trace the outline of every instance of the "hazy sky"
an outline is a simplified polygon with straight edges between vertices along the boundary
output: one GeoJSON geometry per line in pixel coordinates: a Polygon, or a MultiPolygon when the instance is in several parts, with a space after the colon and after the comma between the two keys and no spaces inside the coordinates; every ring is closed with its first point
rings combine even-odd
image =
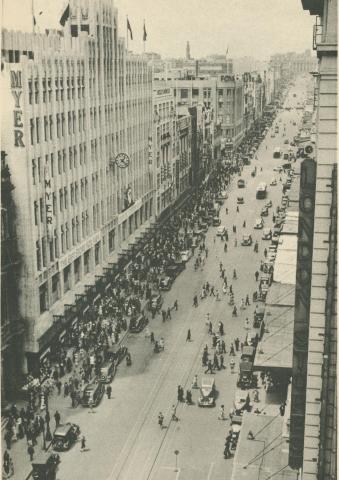
{"type": "MultiPolygon", "coordinates": [[[[223,54],[229,45],[229,57],[250,56],[260,59],[267,59],[272,53],[310,49],[312,44],[312,27],[314,20],[307,11],[303,11],[301,0],[115,0],[115,4],[119,12],[119,36],[126,36],[126,15],[128,15],[133,32],[134,40],[129,42],[129,49],[138,52],[142,51],[143,18],[145,19],[148,36],[145,50],[158,52],[163,56],[184,57],[187,39],[191,45],[191,54],[194,58],[216,53],[223,54]]],[[[2,0],[2,23],[4,27],[17,30],[32,31],[31,10],[32,0],[2,0]]],[[[67,4],[66,0],[34,0],[34,9],[41,32],[46,28],[57,28],[60,17],[67,4]],[[38,16],[39,11],[43,11],[42,15],[38,16]]]]}

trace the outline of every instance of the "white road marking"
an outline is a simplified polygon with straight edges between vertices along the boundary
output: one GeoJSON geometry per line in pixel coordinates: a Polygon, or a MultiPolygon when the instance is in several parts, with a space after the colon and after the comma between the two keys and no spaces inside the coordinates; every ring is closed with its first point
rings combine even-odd
{"type": "Polygon", "coordinates": [[[207,480],[210,480],[211,479],[211,475],[215,464],[214,463],[213,461],[210,465],[210,468],[209,468],[207,480]]]}

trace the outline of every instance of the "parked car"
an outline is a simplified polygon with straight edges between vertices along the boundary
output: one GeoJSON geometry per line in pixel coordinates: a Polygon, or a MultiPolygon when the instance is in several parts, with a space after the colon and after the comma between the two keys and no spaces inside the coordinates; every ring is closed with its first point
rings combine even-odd
{"type": "Polygon", "coordinates": [[[221,225],[221,221],[219,217],[214,217],[213,220],[212,225],[215,226],[219,226],[221,225]]]}
{"type": "Polygon", "coordinates": [[[101,366],[100,371],[100,381],[103,383],[110,383],[113,379],[115,375],[116,371],[116,361],[112,358],[110,358],[101,366]]]}
{"type": "Polygon", "coordinates": [[[264,228],[263,230],[262,239],[265,240],[271,240],[272,234],[271,229],[269,228],[264,228]]]}
{"type": "Polygon", "coordinates": [[[133,333],[138,333],[142,331],[148,323],[149,322],[147,317],[143,314],[140,315],[131,317],[129,327],[129,331],[133,333]]]}
{"type": "Polygon", "coordinates": [[[225,234],[226,230],[225,226],[220,226],[217,228],[217,232],[216,235],[219,236],[223,236],[225,234]]]}
{"type": "Polygon", "coordinates": [[[237,197],[237,204],[244,204],[244,198],[242,197],[237,197]]]}
{"type": "Polygon", "coordinates": [[[153,294],[150,300],[150,304],[151,310],[160,311],[161,308],[163,303],[163,299],[161,295],[159,294],[153,294]]]}
{"type": "Polygon", "coordinates": [[[280,173],[283,171],[283,170],[281,166],[276,166],[278,167],[274,167],[273,170],[274,171],[280,173]]]}
{"type": "Polygon", "coordinates": [[[73,423],[68,422],[67,424],[61,425],[55,429],[53,436],[52,442],[52,446],[53,450],[58,451],[66,451],[70,449],[72,445],[76,442],[80,434],[80,429],[78,425],[73,423]]]}
{"type": "Polygon", "coordinates": [[[245,188],[245,180],[241,179],[239,179],[237,183],[238,188],[245,188]]]}
{"type": "Polygon", "coordinates": [[[241,245],[244,246],[251,246],[252,244],[252,238],[250,234],[244,234],[242,240],[241,245]]]}
{"type": "Polygon", "coordinates": [[[84,388],[83,393],[81,400],[82,406],[86,407],[91,405],[95,407],[99,404],[104,394],[105,390],[105,388],[102,382],[100,382],[94,381],[90,383],[84,388]]]}
{"type": "Polygon", "coordinates": [[[166,276],[160,280],[159,285],[160,290],[162,290],[166,291],[170,290],[173,282],[172,278],[168,276],[166,276]]]}
{"type": "Polygon", "coordinates": [[[254,229],[262,229],[264,225],[262,218],[258,218],[255,220],[254,229]]]}

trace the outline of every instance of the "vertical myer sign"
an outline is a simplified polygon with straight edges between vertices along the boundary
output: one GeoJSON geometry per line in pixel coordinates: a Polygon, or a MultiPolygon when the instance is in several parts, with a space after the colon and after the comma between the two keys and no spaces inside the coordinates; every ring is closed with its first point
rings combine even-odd
{"type": "Polygon", "coordinates": [[[53,196],[51,182],[50,172],[48,163],[45,165],[44,174],[45,196],[45,207],[46,215],[47,237],[50,242],[53,238],[53,196]]]}
{"type": "Polygon", "coordinates": [[[298,237],[296,283],[294,326],[293,349],[292,384],[291,395],[290,435],[289,456],[289,465],[293,468],[301,468],[303,461],[303,456],[305,421],[307,376],[308,348],[310,304],[312,268],[314,219],[316,174],[316,162],[312,159],[307,158],[301,163],[300,186],[298,237]]]}
{"type": "Polygon", "coordinates": [[[23,112],[21,108],[22,83],[22,71],[16,71],[10,70],[11,84],[11,89],[12,93],[15,103],[15,109],[13,113],[14,127],[14,147],[25,147],[23,140],[23,127],[22,116],[23,112]]]}

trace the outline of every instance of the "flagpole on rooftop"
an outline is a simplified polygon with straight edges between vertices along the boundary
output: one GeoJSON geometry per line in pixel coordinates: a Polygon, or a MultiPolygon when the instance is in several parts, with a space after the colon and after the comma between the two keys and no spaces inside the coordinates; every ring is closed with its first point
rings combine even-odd
{"type": "Polygon", "coordinates": [[[34,0],[32,0],[31,3],[31,12],[32,16],[33,28],[33,34],[35,34],[35,26],[36,22],[34,12],[34,0]]]}
{"type": "Polygon", "coordinates": [[[143,21],[143,26],[144,24],[143,29],[143,52],[145,55],[145,48],[146,44],[145,31],[146,31],[145,28],[145,18],[143,21]]]}

